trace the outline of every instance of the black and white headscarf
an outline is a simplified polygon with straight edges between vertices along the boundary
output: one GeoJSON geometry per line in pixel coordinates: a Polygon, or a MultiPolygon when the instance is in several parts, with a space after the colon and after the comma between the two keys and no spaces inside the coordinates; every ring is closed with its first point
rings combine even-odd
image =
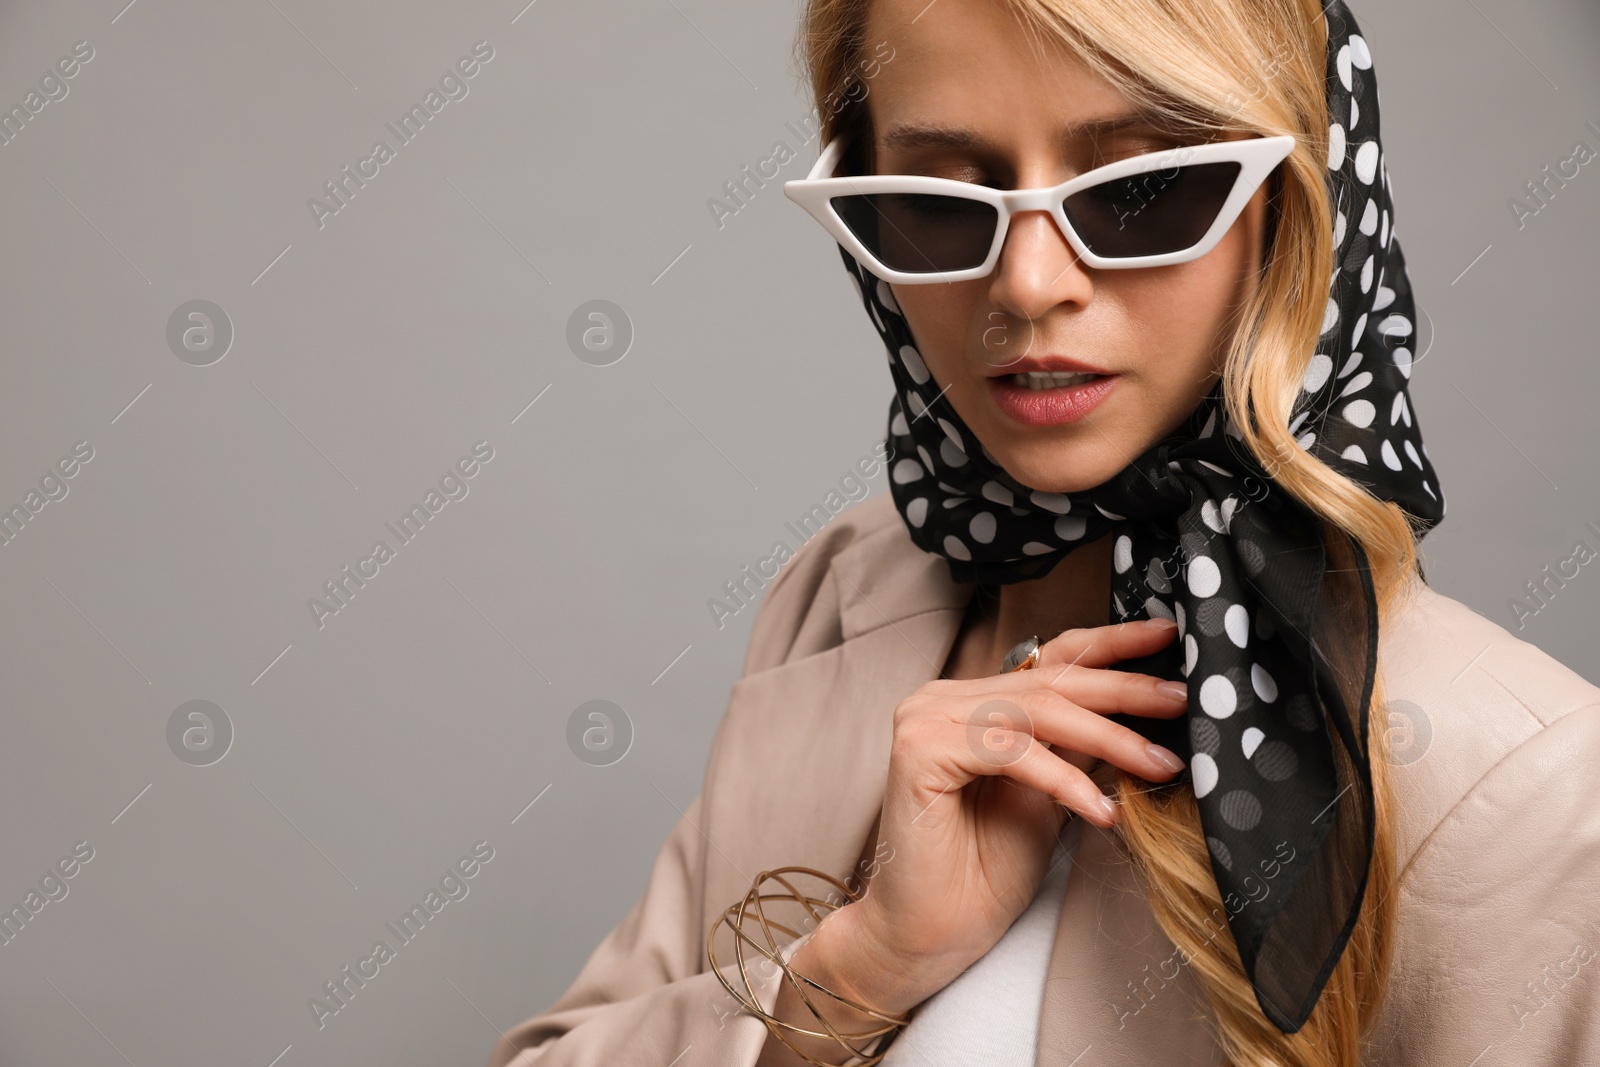
{"type": "MultiPolygon", "coordinates": [[[[886,347],[896,390],[887,431],[899,459],[891,469],[891,493],[916,545],[946,558],[954,580],[993,586],[1040,577],[1075,548],[1113,534],[1112,617],[1120,621],[1162,616],[1178,621],[1179,640],[1155,656],[1123,662],[1117,668],[1189,679],[1189,715],[1176,720],[1108,716],[1183,755],[1192,783],[1227,919],[1264,1014],[1286,1033],[1303,1025],[1350,937],[1366,887],[1374,820],[1367,726],[1377,647],[1377,607],[1366,557],[1357,543],[1340,534],[1330,555],[1316,518],[1253,459],[1227,420],[1218,384],[1179,430],[1092,490],[1067,494],[1040,493],[1014,479],[997,463],[940,393],[890,289],[840,249],[886,347]]],[[[1446,507],[1407,395],[1417,321],[1401,248],[1395,239],[1387,172],[1380,143],[1377,86],[1369,49],[1343,0],[1329,0],[1326,72],[1330,128],[1327,180],[1337,254],[1321,336],[1287,426],[1301,447],[1335,470],[1410,513],[1423,533],[1442,519],[1446,507]]]]}

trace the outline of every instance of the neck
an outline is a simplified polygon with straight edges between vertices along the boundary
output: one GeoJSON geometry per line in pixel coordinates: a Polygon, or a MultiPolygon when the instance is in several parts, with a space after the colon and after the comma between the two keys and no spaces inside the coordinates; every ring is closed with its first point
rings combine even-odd
{"type": "Polygon", "coordinates": [[[974,599],[971,627],[983,662],[997,666],[1003,656],[1020,641],[1036,635],[1042,644],[1069,628],[1102,626],[1110,623],[1110,583],[1113,537],[1109,534],[1066,555],[1049,573],[1041,578],[1000,586],[998,602],[980,592],[974,599]]]}

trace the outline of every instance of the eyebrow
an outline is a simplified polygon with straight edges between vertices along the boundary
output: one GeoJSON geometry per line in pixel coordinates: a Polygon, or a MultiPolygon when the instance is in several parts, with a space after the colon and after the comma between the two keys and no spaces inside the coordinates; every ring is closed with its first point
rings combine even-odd
{"type": "MultiPolygon", "coordinates": [[[[880,140],[880,146],[887,149],[952,148],[979,150],[994,149],[995,145],[976,131],[959,127],[944,127],[914,122],[897,122],[887,129],[880,140]]],[[[1136,110],[1128,113],[1068,124],[1058,132],[1058,139],[1064,145],[1082,137],[1097,138],[1106,134],[1132,128],[1175,135],[1182,133],[1170,120],[1154,111],[1136,110]]]]}

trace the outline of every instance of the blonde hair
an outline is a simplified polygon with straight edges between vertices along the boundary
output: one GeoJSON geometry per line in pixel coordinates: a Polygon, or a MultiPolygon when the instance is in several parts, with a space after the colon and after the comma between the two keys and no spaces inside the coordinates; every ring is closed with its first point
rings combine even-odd
{"type": "MultiPolygon", "coordinates": [[[[1336,265],[1325,173],[1329,131],[1325,89],[1326,25],[1319,0],[1000,0],[1029,32],[1064,45],[1134,102],[1186,126],[1297,137],[1296,147],[1270,182],[1267,244],[1259,287],[1240,313],[1224,360],[1222,384],[1229,417],[1276,484],[1320,518],[1331,569],[1354,569],[1353,540],[1365,551],[1379,604],[1379,626],[1397,610],[1417,570],[1417,527],[1397,505],[1381,501],[1301,448],[1287,429],[1288,416],[1322,332],[1328,286],[1336,265]]],[[[1229,1064],[1239,1067],[1359,1067],[1364,1037],[1380,1010],[1389,973],[1396,905],[1395,812],[1386,738],[1377,710],[1383,707],[1381,672],[1372,689],[1367,739],[1375,798],[1374,852],[1358,922],[1311,1015],[1295,1033],[1285,1034],[1263,1015],[1232,938],[1213,932],[1220,902],[1191,784],[1161,790],[1103,763],[1102,784],[1112,781],[1122,809],[1119,832],[1145,883],[1153,914],[1174,945],[1184,952],[1215,1014],[1218,1040],[1229,1064]]],[[[864,86],[868,0],[808,0],[797,46],[822,117],[823,141],[850,132],[853,162],[867,170],[872,141],[864,86]]]]}

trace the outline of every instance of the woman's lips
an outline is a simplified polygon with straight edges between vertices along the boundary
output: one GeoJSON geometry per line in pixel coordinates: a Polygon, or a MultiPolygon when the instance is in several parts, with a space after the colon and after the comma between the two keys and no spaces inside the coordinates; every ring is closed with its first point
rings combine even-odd
{"type": "Polygon", "coordinates": [[[988,387],[999,409],[1012,419],[1025,425],[1038,426],[1056,425],[1080,419],[1097,406],[1114,388],[1120,379],[1119,375],[1109,374],[1079,384],[1045,389],[1035,389],[1014,384],[1009,375],[988,378],[988,387]]]}

